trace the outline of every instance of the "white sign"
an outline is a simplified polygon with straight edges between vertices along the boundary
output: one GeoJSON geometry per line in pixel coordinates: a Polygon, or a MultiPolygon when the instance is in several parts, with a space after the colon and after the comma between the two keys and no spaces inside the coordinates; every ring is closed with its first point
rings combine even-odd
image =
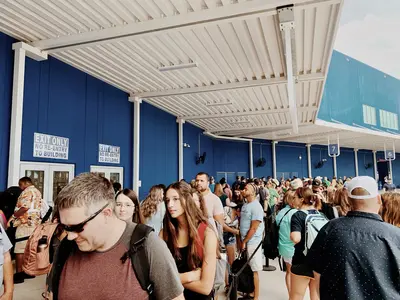
{"type": "Polygon", "coordinates": [[[33,157],[68,160],[69,146],[69,138],[67,138],[38,133],[34,133],[34,140],[33,157]]]}
{"type": "Polygon", "coordinates": [[[102,163],[108,163],[119,164],[120,162],[120,147],[116,146],[101,144],[99,144],[99,150],[98,161],[102,163]]]}

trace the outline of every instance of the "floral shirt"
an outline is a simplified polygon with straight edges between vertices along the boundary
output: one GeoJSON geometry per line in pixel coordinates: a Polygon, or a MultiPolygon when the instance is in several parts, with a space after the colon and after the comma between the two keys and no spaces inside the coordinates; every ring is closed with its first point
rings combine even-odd
{"type": "Polygon", "coordinates": [[[42,196],[40,192],[34,185],[28,187],[23,191],[19,197],[15,209],[15,213],[22,207],[30,209],[23,215],[17,218],[14,222],[14,227],[35,227],[41,223],[41,204],[42,196]]]}

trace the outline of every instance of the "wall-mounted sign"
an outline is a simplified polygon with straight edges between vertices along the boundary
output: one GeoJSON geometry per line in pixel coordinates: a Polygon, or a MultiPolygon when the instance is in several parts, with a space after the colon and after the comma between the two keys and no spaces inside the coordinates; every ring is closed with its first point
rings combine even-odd
{"type": "Polygon", "coordinates": [[[395,152],[392,150],[386,150],[385,153],[385,160],[395,160],[395,152]]]}
{"type": "Polygon", "coordinates": [[[337,144],[330,144],[328,148],[328,152],[329,156],[338,156],[339,154],[339,145],[337,144]]]}
{"type": "Polygon", "coordinates": [[[69,148],[69,138],[61,137],[50,135],[38,133],[34,133],[34,138],[33,157],[56,159],[68,160],[69,148]]]}
{"type": "Polygon", "coordinates": [[[120,147],[116,146],[101,144],[99,144],[99,148],[98,161],[102,163],[108,163],[119,164],[120,162],[120,147]]]}

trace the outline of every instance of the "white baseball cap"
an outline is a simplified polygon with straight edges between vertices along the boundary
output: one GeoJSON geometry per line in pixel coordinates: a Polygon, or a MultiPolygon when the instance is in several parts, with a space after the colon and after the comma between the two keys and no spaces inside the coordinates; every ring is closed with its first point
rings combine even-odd
{"type": "Polygon", "coordinates": [[[353,199],[369,199],[377,197],[379,195],[377,182],[372,177],[366,176],[357,176],[359,177],[354,177],[351,181],[347,182],[346,187],[346,188],[348,192],[348,196],[352,198],[353,199]],[[370,194],[368,195],[353,195],[352,193],[355,188],[361,188],[365,190],[370,194]]]}

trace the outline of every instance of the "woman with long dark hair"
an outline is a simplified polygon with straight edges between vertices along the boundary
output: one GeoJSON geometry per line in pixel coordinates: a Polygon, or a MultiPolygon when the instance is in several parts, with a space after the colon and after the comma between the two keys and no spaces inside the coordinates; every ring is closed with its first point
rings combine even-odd
{"type": "Polygon", "coordinates": [[[156,234],[158,235],[162,227],[163,220],[166,210],[165,204],[163,200],[164,196],[164,189],[159,185],[154,185],[150,190],[149,194],[146,198],[141,204],[141,211],[145,221],[145,224],[154,228],[156,234]]]}
{"type": "Polygon", "coordinates": [[[139,224],[143,224],[144,220],[140,208],[138,198],[136,194],[133,190],[125,189],[119,192],[118,192],[115,199],[116,199],[115,213],[119,219],[129,222],[133,222],[139,224]]]}
{"type": "Polygon", "coordinates": [[[216,270],[217,248],[218,246],[216,234],[208,225],[208,219],[197,205],[193,199],[191,187],[187,184],[182,182],[177,182],[172,184],[167,188],[165,198],[167,209],[164,219],[163,226],[160,235],[166,243],[176,262],[182,283],[185,289],[184,292],[185,299],[198,300],[209,300],[213,298],[213,288],[216,270]]]}

